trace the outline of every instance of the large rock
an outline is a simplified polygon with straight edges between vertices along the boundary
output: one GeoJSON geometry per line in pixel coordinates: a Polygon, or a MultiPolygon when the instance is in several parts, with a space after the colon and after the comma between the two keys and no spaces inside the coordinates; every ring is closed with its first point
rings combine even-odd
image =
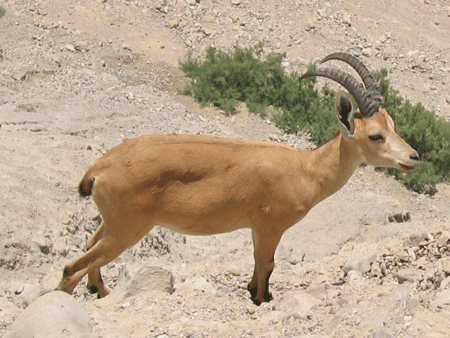
{"type": "Polygon", "coordinates": [[[90,317],[81,304],[68,294],[60,291],[54,291],[40,297],[29,306],[19,315],[6,334],[4,338],[37,338],[60,337],[72,337],[87,338],[92,337],[92,329],[90,325],[90,317]]]}
{"type": "Polygon", "coordinates": [[[142,292],[149,291],[154,291],[165,292],[171,294],[174,292],[174,279],[171,272],[163,268],[152,266],[147,266],[136,260],[133,262],[124,266],[119,274],[118,283],[111,294],[111,298],[120,299],[135,295],[142,292]]]}

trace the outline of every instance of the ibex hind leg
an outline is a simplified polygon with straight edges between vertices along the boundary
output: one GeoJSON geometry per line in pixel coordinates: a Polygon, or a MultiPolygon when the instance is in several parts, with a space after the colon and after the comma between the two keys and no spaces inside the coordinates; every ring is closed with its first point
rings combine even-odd
{"type": "Polygon", "coordinates": [[[100,297],[104,296],[108,293],[108,289],[104,285],[103,280],[101,282],[100,267],[110,262],[120,255],[123,251],[134,243],[124,243],[123,238],[116,238],[105,235],[96,242],[94,246],[89,249],[85,254],[67,265],[64,270],[63,276],[60,284],[59,289],[68,293],[71,294],[78,283],[86,274],[90,274],[91,280],[91,287],[96,287],[100,297]]]}
{"type": "MultiPolygon", "coordinates": [[[[89,272],[88,273],[88,280],[87,287],[90,293],[94,294],[97,293],[99,298],[105,297],[110,291],[108,287],[104,283],[101,275],[100,268],[89,272]]],[[[104,236],[105,225],[103,220],[99,227],[91,238],[87,242],[87,252],[104,236]]]]}

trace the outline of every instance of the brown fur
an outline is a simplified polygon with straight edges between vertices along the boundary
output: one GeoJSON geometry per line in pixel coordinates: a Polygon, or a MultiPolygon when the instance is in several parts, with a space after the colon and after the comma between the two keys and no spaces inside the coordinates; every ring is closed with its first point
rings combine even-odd
{"type": "Polygon", "coordinates": [[[311,151],[302,151],[271,142],[251,142],[205,136],[185,135],[149,135],[127,140],[112,149],[90,167],[81,181],[79,188],[81,195],[86,196],[91,192],[104,221],[88,243],[88,251],[84,255],[67,265],[59,289],[71,293],[84,274],[89,274],[88,286],[102,297],[109,292],[101,279],[100,267],[111,261],[127,248],[135,244],[156,225],[161,225],[178,232],[195,235],[207,235],[233,231],[240,228],[251,228],[253,234],[255,265],[253,277],[248,287],[255,304],[271,300],[268,281],[274,267],[274,253],[284,231],[303,218],[312,207],[341,188],[360,164],[364,162],[379,166],[386,166],[409,170],[418,166],[418,154],[394,132],[392,120],[383,109],[374,117],[363,119],[354,119],[354,129],[352,137],[345,137],[339,132],[321,147],[311,151]],[[367,135],[383,134],[384,141],[372,141],[367,135]]]}

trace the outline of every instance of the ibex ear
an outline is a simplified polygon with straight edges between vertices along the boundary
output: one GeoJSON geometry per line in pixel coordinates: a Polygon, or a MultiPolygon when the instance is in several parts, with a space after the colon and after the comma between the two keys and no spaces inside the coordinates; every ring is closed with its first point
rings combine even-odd
{"type": "Polygon", "coordinates": [[[347,95],[340,90],[336,98],[335,111],[340,123],[340,130],[342,134],[346,137],[352,137],[354,132],[354,113],[353,106],[351,101],[347,95]]]}

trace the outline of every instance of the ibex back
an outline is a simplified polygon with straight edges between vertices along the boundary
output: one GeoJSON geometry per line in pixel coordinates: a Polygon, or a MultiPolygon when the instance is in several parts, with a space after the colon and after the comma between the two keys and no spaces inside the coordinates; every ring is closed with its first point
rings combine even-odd
{"type": "Polygon", "coordinates": [[[348,97],[341,93],[336,100],[336,113],[340,123],[340,130],[325,144],[313,151],[302,151],[271,142],[250,142],[205,136],[183,135],[152,135],[129,139],[112,149],[91,166],[80,183],[79,191],[82,196],[92,195],[102,216],[102,223],[87,245],[87,253],[65,266],[59,289],[71,293],[83,276],[88,274],[88,288],[102,297],[109,293],[101,278],[100,267],[113,260],[126,249],[136,243],[157,224],[182,233],[196,235],[207,235],[228,232],[241,228],[252,228],[255,264],[253,276],[248,286],[253,302],[257,304],[271,300],[268,281],[274,267],[274,253],[283,233],[306,215],[312,207],[341,188],[360,164],[397,168],[406,171],[412,170],[420,164],[417,152],[395,133],[393,121],[383,107],[383,100],[373,77],[359,60],[347,54],[335,53],[323,60],[339,59],[348,63],[356,69],[364,81],[365,88],[348,74],[334,69],[317,69],[302,76],[326,76],[343,85],[355,98],[360,108],[355,112],[348,97]]]}

